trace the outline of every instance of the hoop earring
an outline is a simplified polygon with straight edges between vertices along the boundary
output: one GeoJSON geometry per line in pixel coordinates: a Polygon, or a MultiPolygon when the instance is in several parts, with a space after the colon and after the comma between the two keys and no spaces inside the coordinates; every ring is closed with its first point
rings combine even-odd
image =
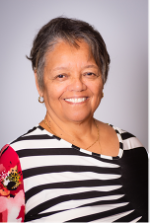
{"type": "Polygon", "coordinates": [[[44,98],[40,96],[38,98],[38,102],[40,103],[44,103],[44,98]]]}

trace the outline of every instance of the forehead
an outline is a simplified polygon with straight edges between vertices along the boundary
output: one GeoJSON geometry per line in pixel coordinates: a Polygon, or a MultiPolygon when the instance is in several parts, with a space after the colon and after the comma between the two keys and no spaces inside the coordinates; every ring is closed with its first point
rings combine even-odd
{"type": "Polygon", "coordinates": [[[66,41],[60,40],[53,46],[53,48],[47,52],[46,57],[46,61],[45,66],[58,64],[65,63],[69,63],[67,64],[74,63],[87,63],[91,62],[95,64],[96,64],[94,58],[92,54],[91,49],[88,44],[84,40],[76,41],[76,45],[71,44],[66,41]]]}

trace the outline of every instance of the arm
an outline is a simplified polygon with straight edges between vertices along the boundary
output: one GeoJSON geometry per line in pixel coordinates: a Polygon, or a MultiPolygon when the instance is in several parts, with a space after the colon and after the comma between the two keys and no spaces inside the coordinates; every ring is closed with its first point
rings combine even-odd
{"type": "Polygon", "coordinates": [[[23,177],[20,163],[19,158],[16,152],[9,145],[5,145],[2,149],[0,153],[0,222],[23,222],[24,220],[25,204],[25,199],[23,183],[23,177]]]}
{"type": "Polygon", "coordinates": [[[124,153],[123,157],[120,162],[121,162],[123,179],[125,190],[130,202],[131,202],[134,208],[142,214],[142,218],[141,221],[143,222],[147,222],[148,220],[148,156],[147,152],[140,142],[136,137],[131,134],[126,132],[122,134],[123,141],[124,147],[124,153]]]}

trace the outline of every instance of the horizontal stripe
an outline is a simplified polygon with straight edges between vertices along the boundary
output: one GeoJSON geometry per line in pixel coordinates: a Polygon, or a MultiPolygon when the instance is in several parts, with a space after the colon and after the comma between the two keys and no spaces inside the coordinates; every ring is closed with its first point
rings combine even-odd
{"type": "Polygon", "coordinates": [[[135,137],[134,135],[128,132],[124,132],[126,133],[122,133],[121,136],[123,140],[130,139],[128,138],[135,137]]]}
{"type": "MultiPolygon", "coordinates": [[[[71,200],[61,201],[63,202],[58,203],[58,199],[57,202],[58,206],[63,208],[63,209],[67,210],[66,205],[68,208],[69,209],[73,209],[86,206],[86,207],[89,206],[92,208],[94,206],[99,206],[108,205],[112,204],[113,205],[115,204],[128,202],[129,201],[125,200],[125,197],[120,196],[119,195],[117,200],[117,195],[111,195],[113,196],[108,196],[104,197],[102,196],[98,198],[99,197],[97,197],[90,199],[89,198],[85,199],[81,197],[81,200],[75,197],[73,200],[71,195],[71,200]]],[[[49,211],[49,207],[48,205],[48,209],[43,212],[39,213],[41,214],[45,214],[44,213],[49,211]]],[[[57,205],[56,205],[52,207],[53,211],[55,209],[53,208],[58,209],[57,205]]],[[[62,210],[61,208],[60,210],[62,210]]],[[[89,193],[90,195],[90,192],[89,193]]],[[[69,200],[69,197],[68,198],[69,200]]]]}
{"type": "Polygon", "coordinates": [[[98,222],[96,223],[100,222],[104,223],[105,222],[110,223],[114,222],[120,218],[121,216],[121,218],[127,216],[127,215],[132,213],[134,210],[130,210],[132,211],[128,211],[113,215],[105,218],[97,219],[95,221],[93,220],[90,222],[94,223],[92,222],[98,222]]]}
{"type": "Polygon", "coordinates": [[[142,218],[140,217],[138,212],[134,211],[133,212],[127,215],[117,219],[118,220],[113,221],[116,222],[120,222],[118,223],[125,222],[136,222],[142,218]]]}
{"type": "MultiPolygon", "coordinates": [[[[46,212],[53,212],[70,209],[74,209],[78,207],[85,207],[90,206],[92,208],[94,206],[98,206],[110,204],[115,204],[121,202],[119,203],[123,203],[126,201],[119,199],[123,196],[119,196],[120,198],[118,199],[114,199],[118,197],[115,195],[111,196],[102,197],[104,196],[102,196],[100,197],[81,199],[74,199],[63,201],[65,200],[59,201],[58,199],[61,199],[59,198],[57,199],[57,203],[56,205],[55,205],[51,208],[50,209],[48,204],[47,208],[42,212],[40,212],[40,214],[44,214],[46,212]]],[[[42,207],[43,209],[43,203],[42,205],[38,205],[42,207]]]]}
{"type": "MultiPolygon", "coordinates": [[[[43,217],[47,217],[47,223],[49,219],[49,217],[50,215],[65,211],[64,208],[63,210],[59,210],[51,212],[48,212],[38,213],[34,211],[35,212],[31,214],[26,216],[28,219],[28,221],[31,221],[35,219],[38,221],[37,219],[41,219],[43,217]]],[[[111,202],[108,200],[104,201],[100,201],[92,203],[88,203],[88,205],[86,202],[86,207],[89,207],[90,206],[92,210],[92,208],[93,204],[94,206],[97,205],[101,205],[105,203],[106,204],[104,205],[112,203],[111,204],[115,203],[113,204],[124,202],[126,201],[123,201],[123,198],[119,198],[121,199],[113,200],[111,202]]],[[[94,217],[92,216],[97,216],[98,214],[98,218],[102,217],[109,216],[116,213],[116,209],[112,209],[112,210],[108,212],[109,211],[105,212],[107,211],[93,215],[88,215],[87,218],[88,216],[87,220],[85,220],[86,218],[87,217],[83,217],[83,220],[87,221],[89,222],[90,218],[88,217],[93,217],[92,218],[94,221],[94,217]]],[[[124,207],[121,209],[129,210],[130,208],[129,204],[124,207]]],[[[81,217],[78,219],[82,219],[82,217],[81,217]]],[[[77,208],[83,207],[81,206],[77,208]]]]}
{"type": "MultiPolygon", "coordinates": [[[[68,211],[63,211],[56,214],[51,215],[49,218],[50,219],[45,219],[49,222],[64,222],[80,217],[87,216],[89,215],[106,211],[116,208],[124,206],[128,204],[129,203],[117,203],[119,204],[102,205],[98,206],[94,206],[93,205],[92,210],[90,206],[72,209],[66,210],[68,211]]],[[[42,218],[43,222],[44,222],[44,217],[43,220],[42,218]]]]}
{"type": "Polygon", "coordinates": [[[141,215],[140,217],[133,219],[135,220],[129,221],[134,223],[138,221],[143,217],[141,215]]]}
{"type": "Polygon", "coordinates": [[[112,157],[111,156],[101,155],[101,158],[106,159],[112,159],[112,157]]]}
{"type": "Polygon", "coordinates": [[[131,137],[130,139],[123,140],[124,150],[128,150],[139,147],[143,147],[143,146],[140,141],[136,138],[135,137],[131,137]]]}
{"type": "MultiPolygon", "coordinates": [[[[14,143],[10,145],[13,149],[17,151],[18,150],[22,149],[31,148],[37,150],[35,149],[46,148],[59,148],[59,141],[58,141],[54,138],[55,139],[44,140],[42,141],[41,139],[34,141],[36,140],[24,140],[17,142],[14,143]]],[[[60,143],[60,147],[62,148],[66,148],[66,146],[65,145],[61,145],[60,143]]]]}
{"type": "Polygon", "coordinates": [[[18,150],[17,153],[19,156],[19,158],[27,157],[38,156],[42,156],[42,157],[39,158],[43,158],[43,156],[48,156],[50,155],[54,156],[55,155],[60,156],[58,155],[63,156],[67,155],[69,156],[78,155],[78,156],[82,154],[78,151],[73,149],[67,148],[60,148],[56,147],[58,148],[41,148],[37,149],[33,148],[35,149],[30,148],[26,149],[18,150]]]}
{"type": "MultiPolygon", "coordinates": [[[[61,166],[57,165],[59,166],[43,166],[35,168],[33,168],[26,170],[23,171],[23,175],[24,179],[31,177],[31,176],[45,174],[50,173],[48,174],[56,173],[60,173],[61,176],[61,173],[69,172],[76,173],[85,172],[85,173],[89,172],[93,172],[93,176],[95,172],[95,174],[99,174],[104,175],[105,173],[105,176],[109,175],[111,180],[111,176],[118,175],[119,175],[118,178],[122,175],[120,175],[120,170],[117,169],[119,168],[116,168],[112,170],[112,168],[101,168],[97,167],[81,166],[77,166],[65,165],[61,166]]],[[[107,177],[106,179],[108,179],[107,177]]]]}
{"type": "MultiPolygon", "coordinates": [[[[85,216],[82,216],[78,218],[70,220],[67,221],[70,222],[88,222],[92,221],[93,222],[94,220],[98,220],[98,218],[100,222],[104,222],[102,221],[100,221],[104,218],[108,217],[112,219],[112,215],[114,219],[115,218],[115,221],[117,217],[114,217],[119,214],[121,214],[121,216],[125,215],[122,213],[127,212],[132,212],[135,210],[131,209],[131,205],[129,204],[125,204],[127,205],[116,207],[117,208],[110,207],[110,209],[104,211],[100,211],[94,214],[90,214],[85,216]]],[[[105,206],[107,206],[106,204],[105,206]]]]}
{"type": "MultiPolygon", "coordinates": [[[[43,174],[41,175],[32,176],[28,178],[24,179],[24,183],[25,191],[26,191],[36,186],[41,184],[42,182],[46,184],[51,183],[58,183],[68,182],[69,179],[70,183],[72,181],[89,180],[97,179],[98,180],[112,180],[120,178],[120,175],[98,174],[97,174],[90,172],[82,172],[78,173],[68,172],[64,172],[62,173],[43,174]]],[[[23,175],[24,177],[24,172],[23,175]]]]}
{"type": "Polygon", "coordinates": [[[118,196],[120,197],[119,199],[113,199],[113,197],[115,198],[115,194],[111,199],[111,196],[105,196],[107,197],[100,196],[102,197],[96,197],[95,195],[97,194],[91,196],[95,196],[95,197],[86,198],[87,194],[81,195],[78,196],[76,194],[72,196],[61,196],[57,198],[54,198],[50,200],[44,201],[43,203],[39,203],[39,201],[35,201],[37,202],[36,207],[34,207],[32,201],[27,203],[28,211],[26,208],[27,215],[37,214],[52,213],[53,211],[53,214],[57,212],[57,211],[61,211],[69,209],[73,209],[79,207],[91,206],[91,209],[93,206],[97,206],[109,204],[124,203],[125,201],[121,199],[122,196],[118,196]],[[81,198],[84,196],[85,198],[81,198]],[[77,196],[77,198],[75,197],[77,196]],[[78,197],[80,196],[80,198],[78,197]],[[110,201],[109,199],[110,197],[110,201]],[[33,209],[32,207],[33,206],[33,209]]]}
{"type": "Polygon", "coordinates": [[[50,166],[62,166],[67,164],[68,166],[70,165],[83,166],[87,166],[91,167],[91,166],[107,168],[111,168],[116,169],[114,168],[119,168],[119,165],[112,163],[104,162],[91,157],[71,155],[64,155],[66,156],[60,155],[52,155],[50,156],[45,156],[25,157],[20,159],[21,161],[22,166],[23,170],[30,169],[35,167],[50,166]]]}
{"type": "MultiPolygon", "coordinates": [[[[60,204],[68,201],[71,205],[70,204],[70,208],[75,206],[72,205],[76,202],[78,203],[81,203],[80,206],[81,207],[83,207],[83,205],[87,207],[87,204],[90,203],[90,205],[93,199],[94,204],[96,199],[96,205],[117,204],[113,202],[115,201],[114,200],[118,199],[120,196],[120,198],[124,196],[123,195],[110,195],[109,197],[104,193],[101,194],[100,192],[92,191],[91,192],[87,192],[79,193],[68,195],[62,195],[55,198],[52,198],[48,200],[46,200],[42,203],[39,203],[36,198],[37,205],[26,214],[30,215],[36,213],[41,213],[44,211],[46,211],[46,209],[50,211],[52,207],[58,204],[60,205],[60,204]],[[101,201],[100,196],[104,199],[103,194],[107,197],[106,199],[102,200],[101,201]],[[114,196],[114,199],[111,199],[111,196],[114,196]],[[97,203],[97,198],[99,198],[99,200],[97,203]],[[118,196],[118,198],[116,197],[118,196]],[[110,196],[110,200],[109,198],[110,196]],[[84,202],[85,200],[85,204],[84,202]]],[[[124,200],[123,203],[125,202],[124,200]]],[[[127,204],[129,203],[128,201],[127,204]]],[[[28,206],[28,203],[27,204],[28,206]]],[[[30,204],[31,206],[31,203],[30,204]]]]}
{"type": "MultiPolygon", "coordinates": [[[[132,212],[129,205],[126,205],[128,206],[113,208],[115,209],[108,210],[106,209],[105,211],[98,213],[92,213],[92,215],[90,211],[89,215],[76,219],[76,223],[86,223],[101,217],[101,218],[105,217],[109,217],[115,214],[119,213],[119,214],[124,212],[127,211],[132,212]]],[[[51,215],[52,217],[53,213],[38,214],[34,216],[28,216],[28,220],[32,221],[33,220],[35,221],[33,222],[39,223],[43,222],[44,223],[58,223],[62,221],[58,221],[57,217],[57,213],[58,215],[58,216],[64,212],[67,212],[65,211],[59,211],[61,212],[57,212],[54,214],[56,217],[55,218],[53,217],[54,220],[51,219],[51,215]]],[[[70,219],[69,221],[66,221],[67,224],[67,222],[71,223],[75,223],[74,220],[70,219]]],[[[76,208],[70,211],[74,211],[75,209],[75,214],[76,212],[76,208]]],[[[90,208],[88,207],[87,207],[88,209],[90,208]]]]}
{"type": "Polygon", "coordinates": [[[20,137],[15,141],[13,143],[15,142],[29,140],[44,140],[49,139],[47,140],[51,139],[55,139],[55,137],[54,136],[44,135],[29,135],[31,136],[26,136],[20,137]]]}
{"type": "MultiPolygon", "coordinates": [[[[104,195],[108,195],[106,196],[96,198],[96,201],[107,200],[114,200],[122,197],[123,195],[121,194],[117,195],[117,191],[116,190],[120,188],[120,186],[109,186],[103,187],[99,186],[101,187],[83,187],[73,188],[67,189],[69,188],[59,189],[48,189],[37,194],[36,194],[29,199],[27,203],[27,207],[26,212],[27,212],[34,207],[34,203],[32,202],[35,202],[35,204],[42,203],[45,201],[52,199],[54,199],[61,196],[61,195],[65,196],[66,195],[70,195],[69,198],[71,197],[71,203],[72,204],[74,205],[72,206],[81,206],[86,200],[86,203],[89,203],[89,199],[85,199],[80,201],[79,200],[75,202],[72,201],[73,199],[72,195],[75,194],[79,193],[81,194],[87,192],[89,192],[89,194],[94,191],[98,194],[102,196],[104,191],[104,195]],[[114,191],[116,191],[116,195],[114,192],[114,191]],[[107,194],[105,193],[106,191],[107,193],[107,194]],[[113,194],[115,195],[112,195],[113,194]]],[[[59,210],[68,209],[70,208],[68,206],[66,209],[65,205],[66,207],[70,202],[69,203],[65,201],[63,202],[65,203],[61,202],[61,205],[58,205],[59,210]],[[63,207],[60,207],[61,206],[63,207]]],[[[49,212],[55,210],[54,208],[52,209],[50,208],[49,212]]],[[[91,199],[93,200],[94,203],[95,201],[95,199],[91,199]]],[[[46,210],[45,212],[47,212],[46,210]]],[[[76,198],[75,199],[76,201],[76,198]]]]}
{"type": "MultiPolygon", "coordinates": [[[[118,175],[102,174],[98,174],[91,172],[81,172],[77,173],[73,172],[69,172],[53,173],[48,174],[50,173],[45,174],[45,170],[43,171],[44,168],[37,168],[39,169],[34,169],[28,170],[29,172],[24,174],[24,170],[23,173],[23,174],[25,185],[26,188],[26,180],[28,183],[30,178],[31,180],[31,178],[35,180],[37,178],[38,178],[42,181],[46,181],[44,180],[48,178],[48,181],[51,183],[65,182],[72,181],[89,180],[94,180],[92,179],[101,180],[115,180],[120,178],[122,176],[118,175]],[[35,175],[36,172],[36,177],[35,175]],[[30,177],[25,177],[28,176],[30,177]],[[38,174],[39,172],[39,176],[38,174]]],[[[38,182],[40,181],[35,181],[36,184],[40,183],[38,182]]],[[[33,183],[31,183],[31,188],[33,185],[33,183]]],[[[28,185],[30,185],[29,182],[28,185]]]]}
{"type": "Polygon", "coordinates": [[[80,149],[80,152],[86,153],[87,154],[92,155],[92,152],[84,149],[80,149]]]}
{"type": "MultiPolygon", "coordinates": [[[[97,187],[101,186],[103,188],[107,190],[107,189],[112,188],[112,190],[113,190],[115,186],[119,188],[121,187],[120,183],[121,182],[117,180],[111,181],[113,180],[94,180],[86,181],[80,180],[82,181],[76,181],[61,183],[55,183],[41,184],[34,187],[27,191],[26,192],[26,198],[25,196],[26,201],[31,197],[40,192],[45,190],[52,189],[61,189],[65,188],[69,189],[70,188],[74,188],[83,187],[81,188],[87,187],[91,188],[92,187],[97,187]],[[114,182],[116,183],[113,183],[114,182]]],[[[105,192],[104,189],[103,191],[105,192]]]]}
{"type": "MultiPolygon", "coordinates": [[[[80,219],[74,219],[77,220],[82,220],[80,221],[76,221],[79,222],[90,222],[89,218],[89,217],[93,217],[91,219],[92,221],[91,222],[106,222],[108,219],[110,222],[114,222],[112,221],[115,220],[119,217],[120,217],[124,216],[123,217],[128,214],[133,212],[133,210],[127,210],[126,212],[122,212],[122,213],[117,214],[114,213],[116,213],[116,209],[112,209],[112,210],[100,213],[93,215],[95,214],[88,216],[81,218],[83,217],[78,218],[80,219]],[[94,217],[96,216],[99,218],[95,220],[94,217]],[[106,217],[104,218],[98,219],[101,217],[106,217]],[[113,215],[111,214],[115,214],[113,215]]],[[[50,215],[59,213],[60,212],[64,212],[62,211],[56,211],[58,212],[53,212],[41,214],[34,214],[31,216],[26,216],[26,221],[38,222],[42,223],[42,221],[45,222],[51,222],[50,219],[50,215]]],[[[65,221],[68,222],[74,222],[71,220],[67,220],[69,221],[65,221]]],[[[117,210],[119,210],[118,208],[117,210]]],[[[57,220],[56,222],[58,222],[57,220]]],[[[123,211],[123,208],[122,209],[123,211]]]]}
{"type": "MultiPolygon", "coordinates": [[[[71,200],[71,203],[73,203],[73,200],[87,199],[92,198],[104,197],[108,197],[108,200],[109,204],[110,202],[111,204],[112,200],[110,197],[114,197],[116,199],[112,199],[114,200],[119,200],[115,197],[121,197],[122,199],[123,200],[117,202],[127,202],[127,198],[126,200],[125,197],[121,196],[123,195],[123,191],[120,189],[112,190],[107,192],[101,191],[97,191],[93,189],[89,189],[89,191],[81,192],[83,191],[79,192],[70,194],[70,192],[64,191],[65,192],[62,196],[61,191],[60,189],[60,191],[56,197],[54,197],[55,195],[57,193],[55,193],[53,197],[52,191],[53,192],[52,190],[51,193],[49,196],[45,194],[47,193],[48,194],[50,190],[48,190],[44,192],[41,191],[40,193],[32,195],[26,203],[28,205],[33,204],[31,203],[36,202],[36,205],[40,205],[41,203],[45,203],[48,207],[46,208],[50,208],[50,207],[60,203],[66,203],[66,201],[71,200]],[[36,199],[39,198],[40,195],[43,195],[43,199],[39,200],[36,199]],[[44,198],[46,199],[42,202],[42,201],[44,198]],[[85,193],[88,192],[88,194],[85,193]]],[[[101,204],[99,199],[98,203],[91,204],[93,205],[102,204],[107,204],[103,200],[101,204]]],[[[43,204],[42,204],[42,208],[43,208],[43,204]]]]}

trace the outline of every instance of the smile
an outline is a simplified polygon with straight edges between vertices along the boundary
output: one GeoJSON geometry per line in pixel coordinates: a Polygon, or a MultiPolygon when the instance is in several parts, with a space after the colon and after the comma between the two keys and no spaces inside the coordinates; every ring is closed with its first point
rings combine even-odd
{"type": "Polygon", "coordinates": [[[82,97],[84,98],[71,98],[65,99],[65,101],[73,103],[81,103],[87,100],[87,97],[82,97]]]}

